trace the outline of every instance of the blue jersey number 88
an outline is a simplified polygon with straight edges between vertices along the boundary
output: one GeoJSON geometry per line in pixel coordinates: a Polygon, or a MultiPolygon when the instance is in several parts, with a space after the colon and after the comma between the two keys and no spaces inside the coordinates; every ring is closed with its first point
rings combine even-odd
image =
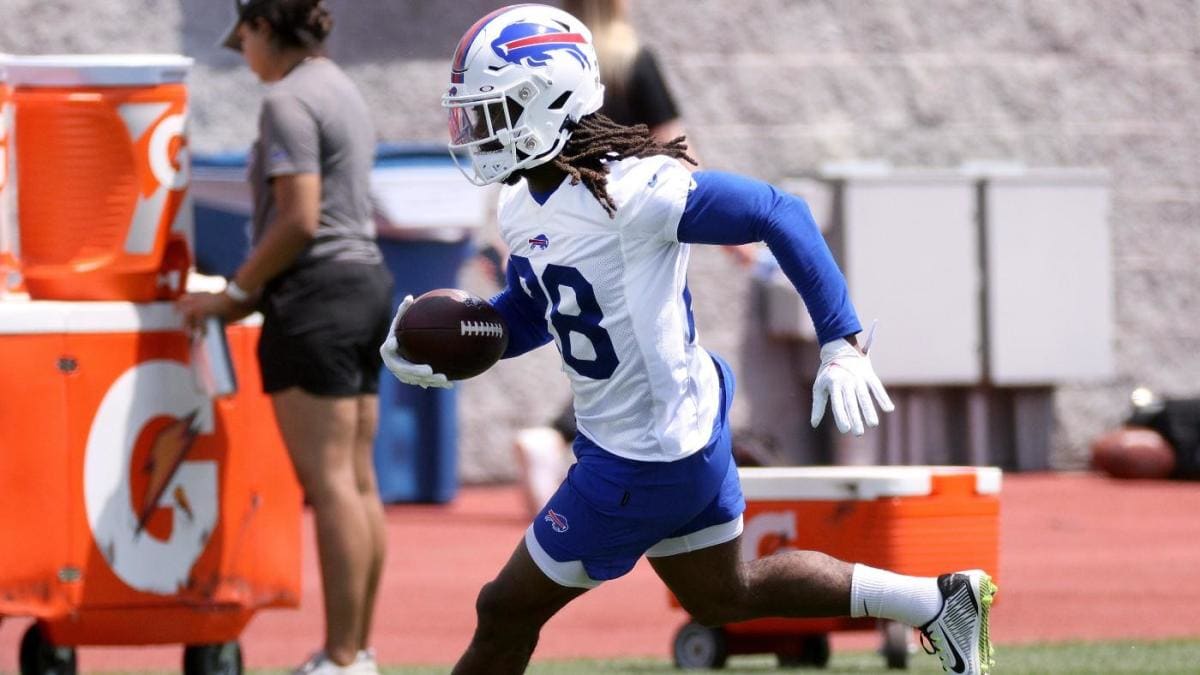
{"type": "Polygon", "coordinates": [[[604,317],[593,287],[575,267],[548,264],[539,280],[528,259],[518,255],[510,255],[510,264],[524,282],[530,295],[543,313],[548,305],[551,309],[549,320],[558,336],[564,362],[579,374],[592,379],[602,380],[610,378],[619,363],[609,334],[600,324],[604,317]],[[595,359],[581,359],[572,353],[570,333],[579,334],[588,340],[593,348],[595,359]],[[569,288],[574,292],[580,314],[565,314],[560,311],[562,286],[569,288]]]}

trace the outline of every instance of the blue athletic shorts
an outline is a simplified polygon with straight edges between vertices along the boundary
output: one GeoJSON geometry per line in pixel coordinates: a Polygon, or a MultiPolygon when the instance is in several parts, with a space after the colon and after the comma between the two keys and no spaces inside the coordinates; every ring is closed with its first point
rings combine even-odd
{"type": "Polygon", "coordinates": [[[670,462],[645,462],[626,459],[604,451],[581,434],[572,447],[577,458],[566,479],[526,531],[525,542],[534,561],[547,576],[562,586],[590,588],[628,573],[641,556],[666,557],[721,544],[740,536],[745,505],[733,457],[728,415],[734,392],[734,378],[727,364],[713,356],[721,382],[721,404],[709,443],[701,450],[681,460],[670,462]]]}

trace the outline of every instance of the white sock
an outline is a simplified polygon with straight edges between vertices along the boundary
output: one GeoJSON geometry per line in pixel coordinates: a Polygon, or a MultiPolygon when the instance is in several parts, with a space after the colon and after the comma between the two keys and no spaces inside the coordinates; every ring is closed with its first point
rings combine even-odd
{"type": "Polygon", "coordinates": [[[853,571],[851,593],[851,616],[856,618],[866,616],[890,619],[915,627],[922,626],[934,618],[941,610],[942,600],[936,578],[907,576],[855,563],[853,571]]]}

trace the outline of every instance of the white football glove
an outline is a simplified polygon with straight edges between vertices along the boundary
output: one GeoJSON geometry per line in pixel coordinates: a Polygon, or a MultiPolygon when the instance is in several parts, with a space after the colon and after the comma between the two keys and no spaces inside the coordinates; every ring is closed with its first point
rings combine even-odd
{"type": "Polygon", "coordinates": [[[401,382],[426,388],[430,387],[451,388],[453,384],[442,374],[433,372],[432,367],[426,364],[416,364],[408,361],[399,355],[398,342],[395,333],[402,316],[413,302],[413,295],[408,295],[400,305],[395,316],[392,321],[387,338],[379,350],[385,364],[390,372],[401,382]]]}
{"type": "Polygon", "coordinates": [[[864,417],[867,426],[874,427],[879,424],[879,419],[871,399],[873,394],[883,412],[892,412],[894,406],[872,366],[868,357],[844,339],[839,338],[823,345],[820,351],[821,365],[814,382],[811,424],[815,428],[824,416],[825,407],[828,400],[838,430],[843,433],[852,430],[855,435],[860,436],[864,434],[864,417]]]}

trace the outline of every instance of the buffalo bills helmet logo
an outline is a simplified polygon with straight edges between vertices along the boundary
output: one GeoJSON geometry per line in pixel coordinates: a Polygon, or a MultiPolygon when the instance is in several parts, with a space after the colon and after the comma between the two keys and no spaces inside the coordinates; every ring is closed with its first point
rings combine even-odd
{"type": "Polygon", "coordinates": [[[549,523],[554,531],[560,533],[566,532],[569,528],[568,520],[563,516],[557,513],[553,509],[548,509],[544,518],[545,521],[549,523]]]}
{"type": "Polygon", "coordinates": [[[526,22],[517,22],[505,27],[498,38],[491,43],[492,48],[496,55],[510,63],[535,67],[545,66],[551,58],[551,52],[558,50],[565,51],[579,62],[582,67],[590,68],[591,64],[583,51],[577,45],[586,44],[587,40],[581,33],[569,32],[559,28],[526,22]]]}
{"type": "Polygon", "coordinates": [[[546,250],[550,244],[548,237],[544,234],[540,234],[529,239],[528,243],[532,249],[537,249],[546,250]]]}

